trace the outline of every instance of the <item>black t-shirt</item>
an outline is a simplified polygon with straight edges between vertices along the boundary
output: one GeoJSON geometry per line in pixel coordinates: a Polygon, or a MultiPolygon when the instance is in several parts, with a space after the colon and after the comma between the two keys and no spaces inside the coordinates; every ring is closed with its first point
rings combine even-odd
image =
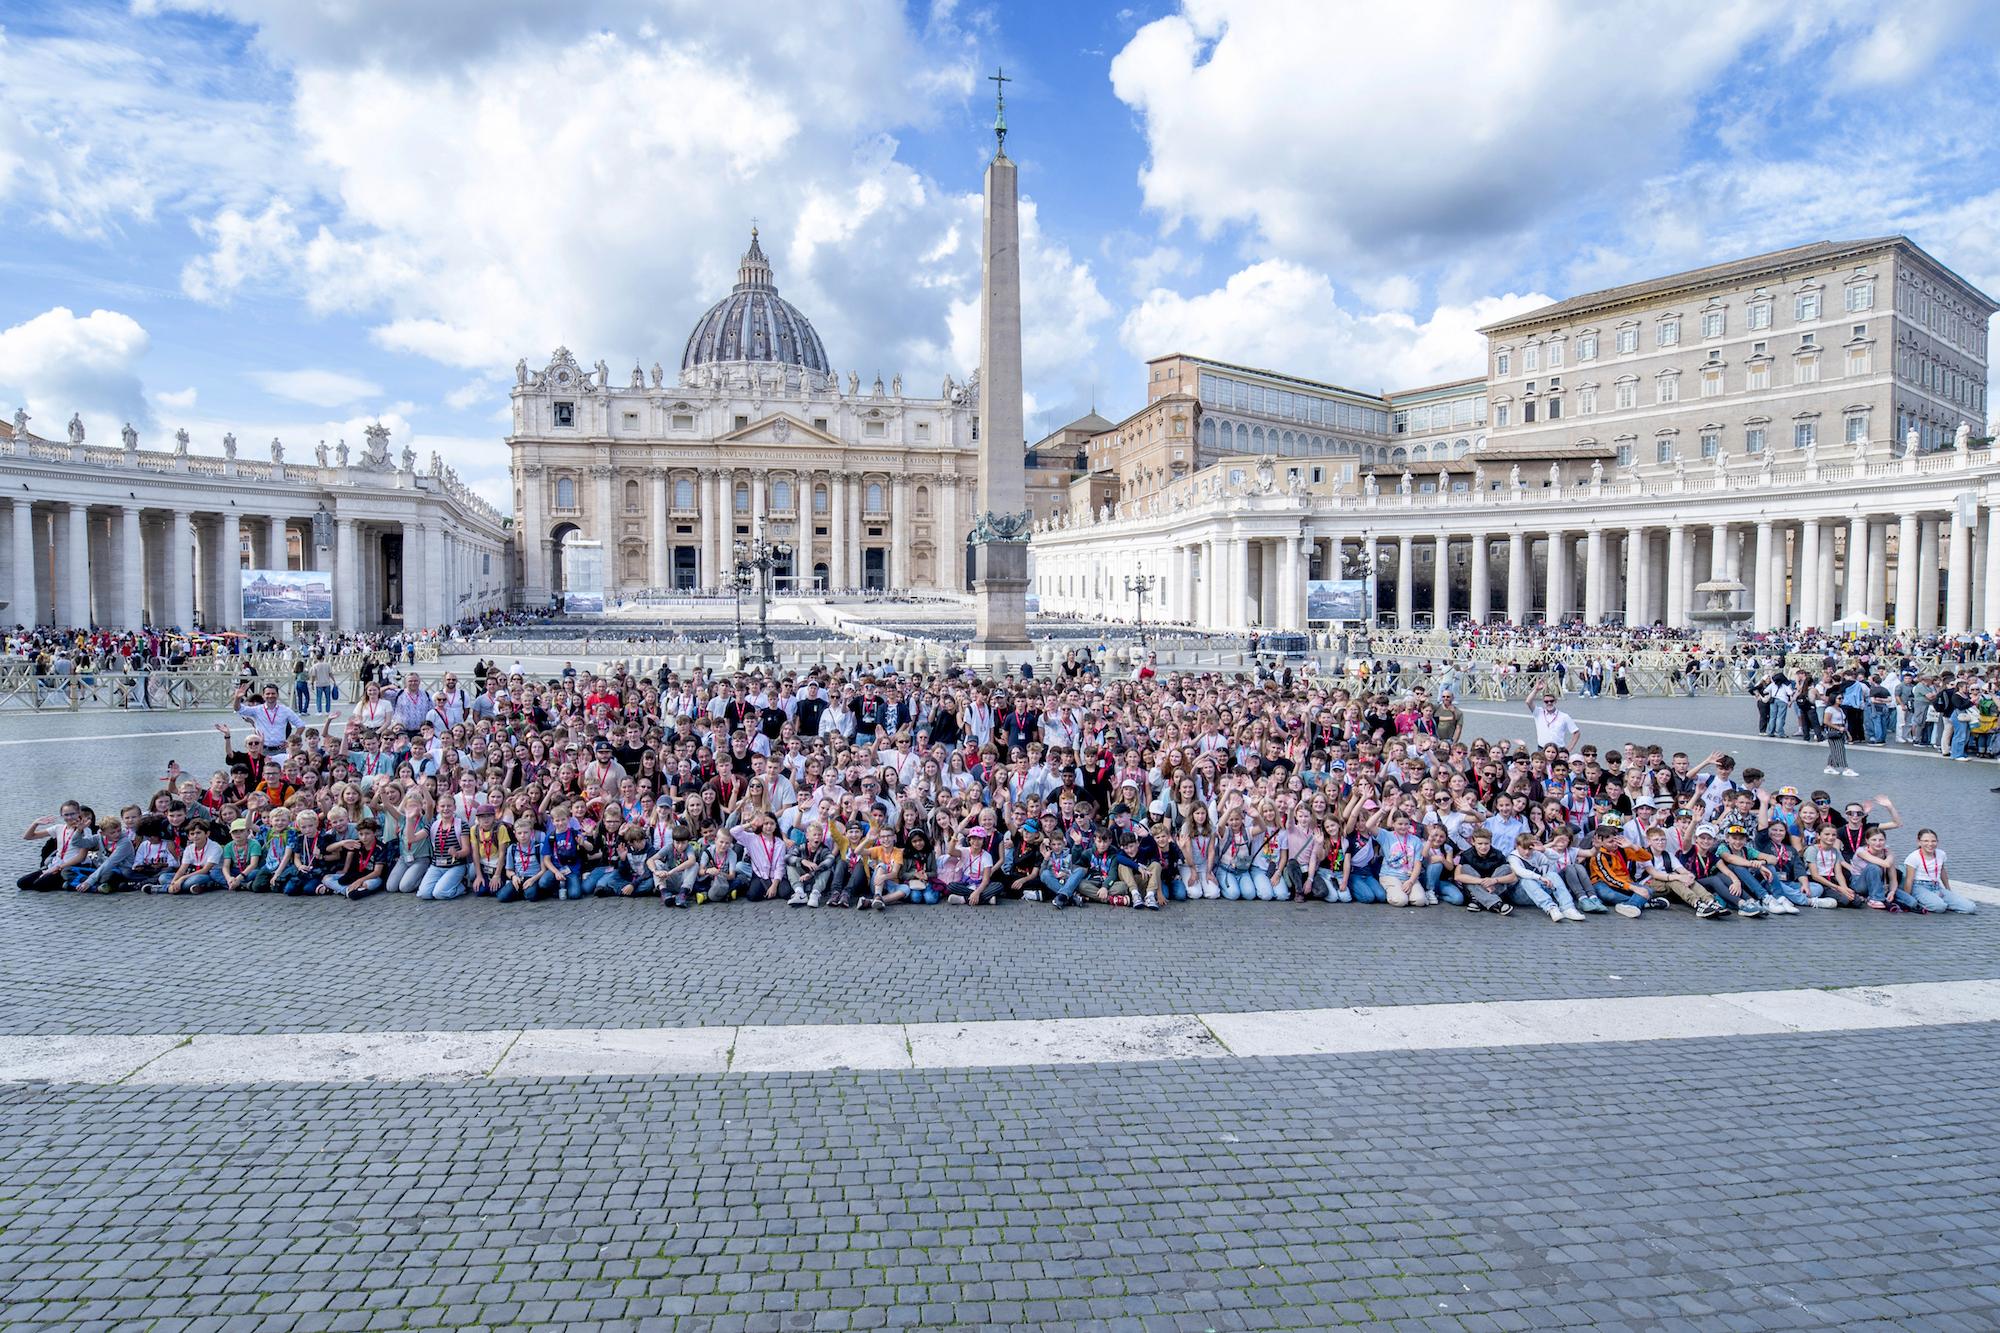
{"type": "Polygon", "coordinates": [[[881,725],[883,714],[882,699],[864,696],[853,701],[848,707],[855,720],[855,734],[857,738],[872,738],[881,725]]]}
{"type": "Polygon", "coordinates": [[[801,735],[814,736],[818,735],[821,717],[827,706],[826,700],[818,698],[801,698],[795,702],[794,715],[801,735]]]}
{"type": "Polygon", "coordinates": [[[1505,855],[1490,846],[1483,855],[1475,845],[1460,854],[1459,859],[1461,866],[1470,870],[1473,875],[1483,879],[1494,878],[1508,864],[1505,855]]]}
{"type": "Polygon", "coordinates": [[[787,715],[782,707],[773,704],[765,706],[761,715],[761,731],[767,739],[774,740],[778,738],[787,719],[787,715]]]}

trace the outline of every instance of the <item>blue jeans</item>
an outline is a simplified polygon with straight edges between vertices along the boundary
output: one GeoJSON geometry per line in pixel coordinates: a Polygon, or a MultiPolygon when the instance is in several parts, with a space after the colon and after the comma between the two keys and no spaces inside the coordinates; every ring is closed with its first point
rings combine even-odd
{"type": "Polygon", "coordinates": [[[1086,877],[1085,869],[1073,869],[1063,876],[1059,876],[1053,866],[1044,866],[1040,876],[1041,881],[1054,894],[1056,899],[1067,902],[1075,902],[1078,888],[1086,877]]]}
{"type": "Polygon", "coordinates": [[[1333,871],[1323,867],[1315,872],[1312,882],[1314,889],[1326,902],[1345,902],[1353,900],[1351,891],[1342,887],[1333,871]]]}
{"type": "Polygon", "coordinates": [[[501,886],[494,895],[497,902],[505,903],[517,901],[535,901],[544,896],[553,894],[558,886],[555,876],[546,870],[517,884],[511,880],[501,886]]]}
{"type": "Polygon", "coordinates": [[[1348,886],[1354,902],[1381,904],[1387,901],[1386,891],[1376,876],[1372,873],[1351,871],[1349,875],[1348,886]]]}
{"type": "Polygon", "coordinates": [[[1970,722],[1962,719],[1953,719],[1951,723],[1950,757],[1954,759],[1966,757],[1970,734],[1970,722]]]}
{"type": "Polygon", "coordinates": [[[1512,893],[1516,904],[1528,903],[1546,912],[1552,907],[1558,910],[1574,910],[1575,902],[1567,886],[1559,878],[1546,878],[1517,871],[1518,881],[1512,893]]]}
{"type": "Polygon", "coordinates": [[[332,708],[334,688],[330,686],[316,686],[314,690],[314,706],[313,711],[317,713],[329,713],[332,708]]]}
{"type": "Polygon", "coordinates": [[[1933,881],[1918,880],[1913,882],[1910,895],[1919,907],[1932,912],[1972,913],[1978,909],[1976,903],[1955,890],[1933,881]]]}
{"type": "Polygon", "coordinates": [[[434,864],[426,870],[417,890],[418,899],[446,900],[458,897],[464,893],[468,869],[467,865],[443,866],[434,864]]]}
{"type": "Polygon", "coordinates": [[[581,879],[581,895],[586,896],[616,896],[624,882],[616,868],[611,866],[601,866],[586,872],[581,879]]]}
{"type": "Polygon", "coordinates": [[[1864,736],[1868,743],[1880,743],[1886,740],[1890,713],[1886,707],[1871,702],[1864,705],[1864,736]]]}

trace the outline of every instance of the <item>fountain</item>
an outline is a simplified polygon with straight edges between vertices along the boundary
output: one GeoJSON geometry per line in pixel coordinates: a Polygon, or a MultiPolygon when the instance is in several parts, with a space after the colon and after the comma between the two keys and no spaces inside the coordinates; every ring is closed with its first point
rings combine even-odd
{"type": "Polygon", "coordinates": [[[1738,595],[1746,591],[1746,586],[1735,578],[1720,577],[1697,584],[1694,589],[1699,605],[1689,611],[1689,619],[1701,629],[1704,646],[1721,647],[1732,641],[1743,622],[1751,619],[1752,611],[1735,605],[1738,595]]]}

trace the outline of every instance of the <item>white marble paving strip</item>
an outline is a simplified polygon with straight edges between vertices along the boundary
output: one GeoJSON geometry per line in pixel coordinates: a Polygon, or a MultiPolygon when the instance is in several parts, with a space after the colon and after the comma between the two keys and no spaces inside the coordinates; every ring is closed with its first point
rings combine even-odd
{"type": "Polygon", "coordinates": [[[262,1082],[347,1082],[381,1080],[463,1081],[488,1076],[518,1034],[512,1032],[434,1032],[306,1033],[258,1035],[201,1034],[134,1072],[131,1083],[196,1085],[262,1082]]]}
{"type": "Polygon", "coordinates": [[[1201,1019],[1194,1016],[1147,1016],[1074,1019],[911,1024],[906,1027],[916,1068],[982,1067],[1079,1063],[1110,1063],[1227,1057],[1230,1053],[1201,1019]]]}
{"type": "Polygon", "coordinates": [[[1864,987],[1228,1013],[946,1023],[249,1035],[0,1036],[0,1083],[206,1085],[259,1082],[474,1081],[490,1078],[644,1077],[661,1075],[1028,1066],[1344,1054],[1386,1051],[1648,1041],[2000,1022],[2000,978],[1864,987]]]}
{"type": "Polygon", "coordinates": [[[726,1072],[737,1029],[729,1027],[665,1029],[561,1029],[524,1031],[492,1072],[497,1077],[577,1077],[609,1073],[644,1076],[726,1072]]]}

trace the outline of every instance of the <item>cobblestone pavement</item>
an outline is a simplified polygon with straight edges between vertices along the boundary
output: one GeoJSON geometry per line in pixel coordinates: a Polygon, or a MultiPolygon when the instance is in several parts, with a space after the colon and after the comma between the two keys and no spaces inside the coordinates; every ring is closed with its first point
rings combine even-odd
{"type": "Polygon", "coordinates": [[[2000,1318],[1999,1024],[1896,1033],[1257,1061],[975,1072],[522,1082],[442,1089],[401,1086],[7,1092],[0,1177],[0,1293],[11,1329],[93,1324],[181,1330],[537,1326],[698,1330],[1048,1327],[1092,1329],[1679,1327],[1991,1329],[2000,1318]]]}

